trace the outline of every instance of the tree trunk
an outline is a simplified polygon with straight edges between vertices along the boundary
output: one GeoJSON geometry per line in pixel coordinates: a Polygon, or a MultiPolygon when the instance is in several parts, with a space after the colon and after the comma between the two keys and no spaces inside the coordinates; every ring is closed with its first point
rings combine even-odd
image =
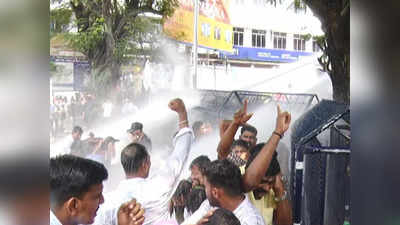
{"type": "Polygon", "coordinates": [[[333,90],[333,99],[338,102],[350,104],[350,24],[350,10],[345,9],[347,0],[304,0],[305,3],[320,20],[322,28],[325,34],[327,45],[326,49],[322,49],[329,59],[328,73],[331,79],[333,90]]]}

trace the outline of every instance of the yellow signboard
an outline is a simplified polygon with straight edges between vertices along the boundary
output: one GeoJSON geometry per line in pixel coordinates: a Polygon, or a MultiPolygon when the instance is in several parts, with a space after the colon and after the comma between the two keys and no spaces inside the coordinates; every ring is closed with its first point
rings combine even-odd
{"type": "MultiPolygon", "coordinates": [[[[204,1],[199,1],[198,34],[198,45],[208,48],[232,52],[232,26],[230,23],[230,18],[228,12],[229,0],[206,0],[204,1]]],[[[175,10],[174,15],[166,20],[164,24],[164,32],[170,37],[179,41],[190,43],[193,44],[194,22],[193,8],[194,10],[193,0],[179,0],[180,6],[175,10]]]]}

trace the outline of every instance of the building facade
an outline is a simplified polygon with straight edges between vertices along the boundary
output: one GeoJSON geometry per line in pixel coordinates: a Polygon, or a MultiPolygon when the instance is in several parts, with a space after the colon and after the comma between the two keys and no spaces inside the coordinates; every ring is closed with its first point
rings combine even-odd
{"type": "MultiPolygon", "coordinates": [[[[315,53],[319,54],[320,50],[313,37],[323,34],[320,23],[317,18],[313,16],[310,9],[302,10],[295,10],[292,0],[283,1],[282,4],[277,3],[275,6],[265,0],[254,0],[250,1],[238,0],[231,0],[229,7],[229,12],[231,23],[233,30],[232,34],[233,52],[218,51],[218,58],[232,65],[242,64],[261,65],[272,65],[282,63],[294,62],[304,57],[312,56],[315,53]]],[[[199,53],[211,52],[209,50],[204,50],[199,53]]]]}

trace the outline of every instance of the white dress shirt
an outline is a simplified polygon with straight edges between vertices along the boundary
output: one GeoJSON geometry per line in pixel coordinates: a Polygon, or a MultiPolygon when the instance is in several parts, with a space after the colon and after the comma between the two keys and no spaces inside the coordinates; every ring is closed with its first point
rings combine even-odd
{"type": "Polygon", "coordinates": [[[50,211],[50,225],[62,225],[61,223],[51,210],[50,211]]]}
{"type": "MultiPolygon", "coordinates": [[[[233,214],[237,217],[241,224],[242,225],[265,225],[263,218],[259,212],[252,204],[249,200],[247,196],[245,194],[245,198],[233,212],[233,214]]],[[[213,207],[210,205],[208,200],[205,200],[201,205],[198,210],[195,211],[189,218],[184,221],[181,225],[188,225],[195,224],[205,215],[212,209],[217,207],[213,207]]]]}
{"type": "Polygon", "coordinates": [[[117,212],[120,205],[134,198],[141,204],[145,211],[145,220],[143,224],[147,225],[166,220],[169,220],[169,209],[168,211],[169,202],[179,182],[179,177],[182,171],[182,168],[187,158],[193,138],[193,131],[189,128],[182,128],[174,138],[174,149],[163,168],[159,171],[148,178],[133,178],[121,181],[119,185],[115,191],[105,194],[105,203],[101,205],[95,219],[95,225],[117,225],[117,212]]]}

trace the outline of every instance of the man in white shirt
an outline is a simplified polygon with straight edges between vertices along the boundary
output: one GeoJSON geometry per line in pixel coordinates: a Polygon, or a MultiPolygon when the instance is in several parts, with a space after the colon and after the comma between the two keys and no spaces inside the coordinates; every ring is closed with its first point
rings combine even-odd
{"type": "Polygon", "coordinates": [[[121,162],[125,172],[126,179],[121,182],[115,191],[105,195],[106,203],[101,206],[99,215],[96,219],[95,224],[100,225],[115,225],[117,220],[116,215],[117,206],[128,199],[135,197],[145,210],[145,219],[144,224],[146,225],[169,220],[170,216],[168,210],[169,202],[178,184],[180,175],[184,164],[187,158],[193,139],[193,132],[188,125],[187,114],[185,106],[181,99],[175,99],[169,102],[169,109],[177,112],[179,119],[179,131],[173,139],[174,149],[167,161],[166,165],[157,173],[148,178],[151,165],[150,156],[144,146],[138,143],[131,143],[122,150],[121,157],[121,162]]]}
{"type": "Polygon", "coordinates": [[[206,169],[204,182],[206,190],[207,200],[203,202],[199,209],[190,217],[181,224],[184,225],[188,225],[197,224],[209,211],[215,207],[223,208],[232,211],[235,216],[239,219],[241,225],[265,225],[262,217],[257,209],[252,205],[247,196],[243,194],[241,182],[241,174],[239,168],[226,159],[222,160],[218,160],[211,162],[210,166],[206,169]]]}
{"type": "MultiPolygon", "coordinates": [[[[106,168],[100,163],[87,159],[71,155],[64,155],[50,159],[50,225],[68,225],[89,224],[93,223],[100,205],[105,201],[102,194],[103,187],[102,183],[108,176],[106,168]]],[[[144,212],[134,199],[129,202],[119,205],[117,213],[118,221],[118,225],[141,225],[144,220],[143,214],[144,212]]]]}

